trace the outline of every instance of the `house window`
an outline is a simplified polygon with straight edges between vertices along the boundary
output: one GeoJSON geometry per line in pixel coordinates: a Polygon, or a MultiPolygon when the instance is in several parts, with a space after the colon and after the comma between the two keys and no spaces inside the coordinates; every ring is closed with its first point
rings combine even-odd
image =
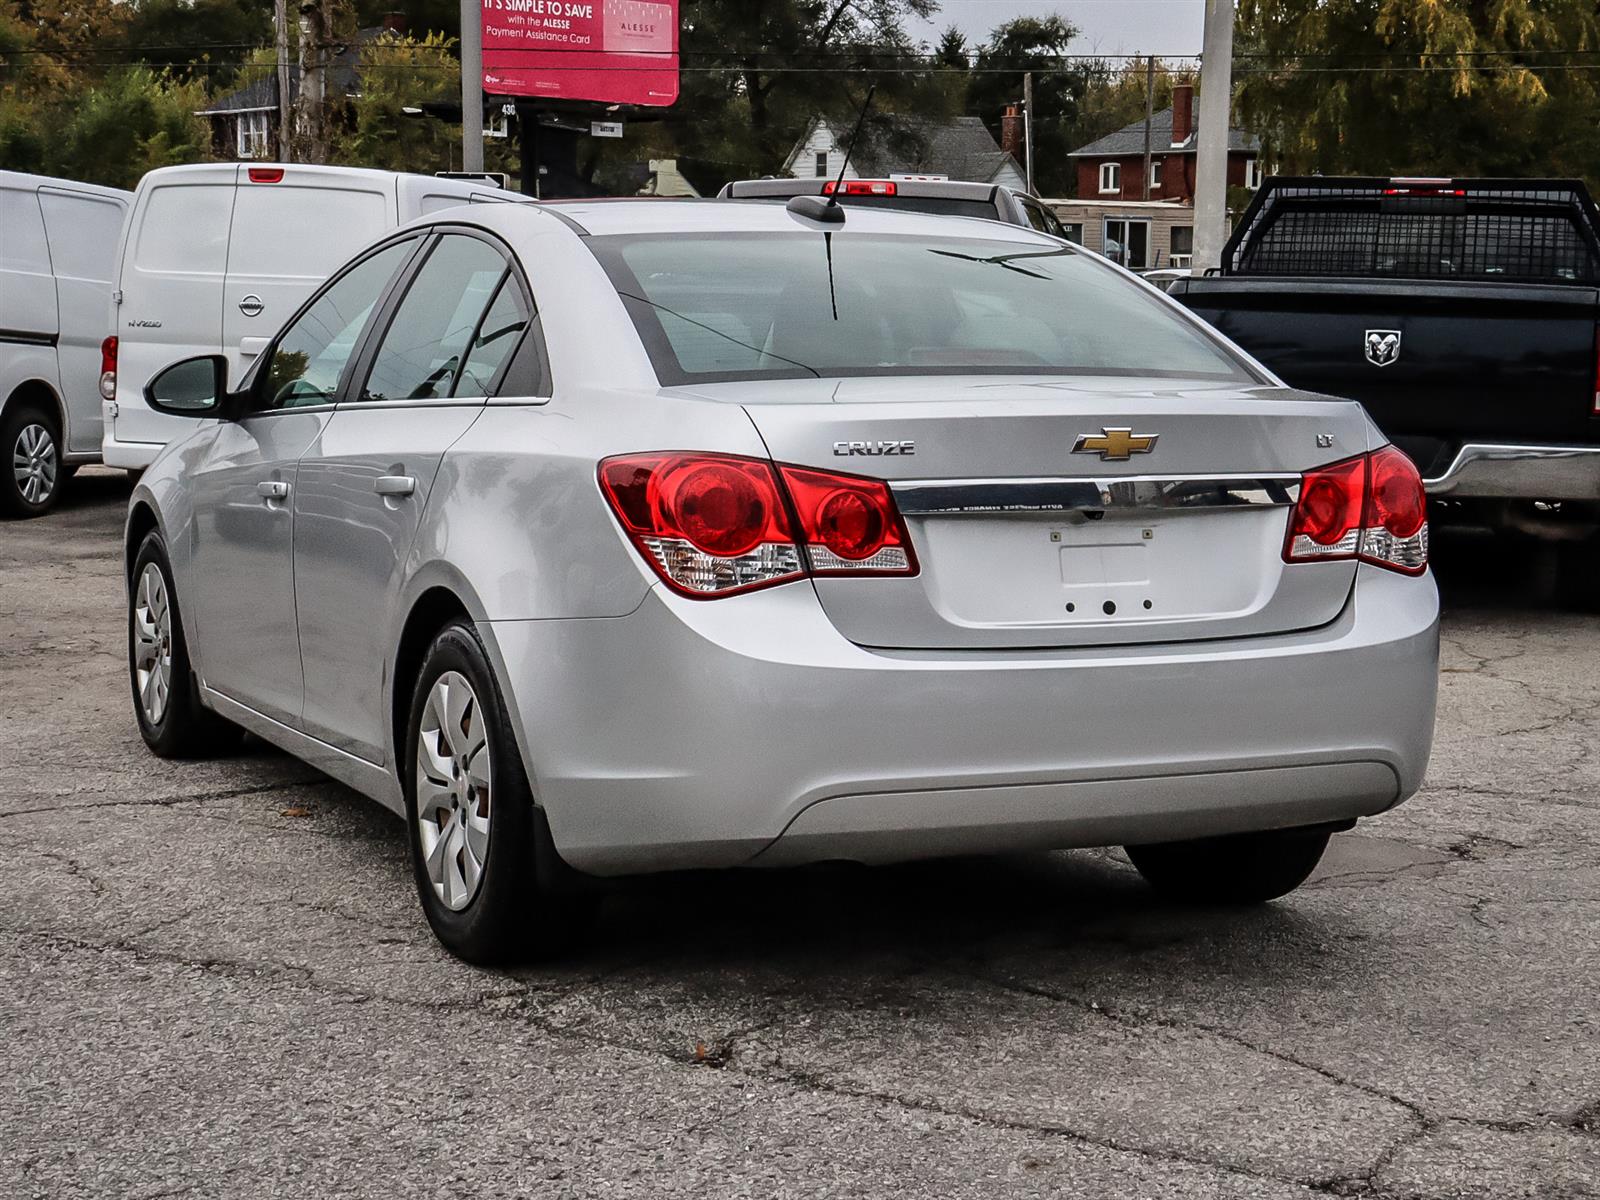
{"type": "Polygon", "coordinates": [[[1131,220],[1119,218],[1106,218],[1103,227],[1103,252],[1107,258],[1131,270],[1144,270],[1149,268],[1150,222],[1146,220],[1131,220]]]}
{"type": "Polygon", "coordinates": [[[1252,191],[1259,188],[1262,182],[1263,172],[1259,158],[1251,158],[1246,160],[1245,171],[1245,186],[1252,191]]]}
{"type": "Polygon", "coordinates": [[[243,159],[268,158],[268,114],[264,111],[239,113],[237,128],[237,153],[239,158],[243,159]]]}
{"type": "Polygon", "coordinates": [[[1082,222],[1063,222],[1063,236],[1066,240],[1082,246],[1084,240],[1084,226],[1082,222]]]}
{"type": "Polygon", "coordinates": [[[827,151],[818,151],[815,155],[814,173],[816,177],[825,177],[829,174],[828,169],[828,160],[829,156],[827,151]]]}
{"type": "Polygon", "coordinates": [[[1120,176],[1121,168],[1118,162],[1107,162],[1101,164],[1099,170],[1099,190],[1102,194],[1120,192],[1121,188],[1120,176]]]}
{"type": "Polygon", "coordinates": [[[1163,166],[1163,160],[1157,159],[1152,159],[1151,164],[1150,188],[1153,191],[1161,189],[1161,174],[1163,166]]]}
{"type": "Polygon", "coordinates": [[[1193,245],[1193,226],[1173,226],[1170,233],[1170,244],[1169,263],[1171,267],[1180,269],[1190,267],[1192,263],[1193,245]]]}

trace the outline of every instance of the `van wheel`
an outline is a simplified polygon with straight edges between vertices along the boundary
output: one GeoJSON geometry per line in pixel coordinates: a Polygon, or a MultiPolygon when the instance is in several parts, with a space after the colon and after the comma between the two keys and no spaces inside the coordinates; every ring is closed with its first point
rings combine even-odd
{"type": "Polygon", "coordinates": [[[159,534],[151,531],[142,542],[129,582],[128,645],[130,681],[136,718],[143,741],[161,758],[200,758],[228,753],[240,747],[243,730],[202,706],[189,660],[170,565],[159,534]]]}
{"type": "Polygon", "coordinates": [[[46,409],[34,403],[21,403],[11,407],[0,420],[0,451],[4,456],[0,479],[0,512],[16,517],[35,517],[49,511],[59,498],[67,476],[61,461],[61,431],[56,417],[46,409]]]}
{"type": "Polygon", "coordinates": [[[1326,830],[1295,830],[1291,829],[1198,840],[1124,847],[1139,873],[1158,891],[1177,901],[1214,905],[1253,905],[1276,899],[1296,889],[1311,875],[1322,857],[1330,836],[1326,830]]]}
{"type": "Polygon", "coordinates": [[[409,714],[402,774],[415,882],[428,922],[441,943],[457,957],[478,964],[547,957],[568,949],[585,929],[594,898],[557,886],[564,866],[556,856],[542,812],[537,809],[497,683],[474,627],[459,621],[445,626],[430,645],[417,678],[409,714]]]}

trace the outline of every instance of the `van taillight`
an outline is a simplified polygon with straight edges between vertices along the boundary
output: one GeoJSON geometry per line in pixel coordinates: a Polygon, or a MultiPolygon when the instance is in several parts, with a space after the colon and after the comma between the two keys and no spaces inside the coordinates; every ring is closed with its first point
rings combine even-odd
{"type": "Polygon", "coordinates": [[[907,532],[886,484],[875,480],[771,463],[765,460],[711,453],[657,453],[612,457],[600,462],[598,482],[630,538],[660,577],[679,593],[699,598],[724,596],[802,578],[807,575],[915,574],[917,568],[907,532]]]}
{"type": "Polygon", "coordinates": [[[101,342],[101,372],[99,382],[99,390],[104,400],[114,400],[116,395],[116,381],[118,350],[118,338],[110,335],[101,342]]]}
{"type": "MultiPolygon", "coordinates": [[[[853,180],[844,182],[842,189],[843,195],[880,195],[893,196],[897,194],[897,185],[894,181],[874,180],[853,180]]],[[[835,181],[828,181],[823,189],[823,195],[833,195],[837,186],[835,181]]]]}
{"type": "Polygon", "coordinates": [[[1286,562],[1356,559],[1415,576],[1427,569],[1428,531],[1425,494],[1420,475],[1409,457],[1392,445],[1373,452],[1303,473],[1300,495],[1290,518],[1283,556],[1286,562]]]}
{"type": "Polygon", "coordinates": [[[280,167],[252,167],[247,169],[249,182],[258,183],[274,183],[281,182],[284,176],[284,169],[280,167]]]}

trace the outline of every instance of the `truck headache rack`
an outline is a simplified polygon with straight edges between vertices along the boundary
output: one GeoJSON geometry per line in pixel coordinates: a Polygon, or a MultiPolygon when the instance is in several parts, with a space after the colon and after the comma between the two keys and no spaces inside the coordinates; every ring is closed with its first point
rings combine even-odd
{"type": "Polygon", "coordinates": [[[1584,184],[1572,180],[1412,179],[1280,177],[1266,179],[1223,250],[1223,275],[1370,277],[1572,283],[1600,282],[1600,217],[1584,184]]]}

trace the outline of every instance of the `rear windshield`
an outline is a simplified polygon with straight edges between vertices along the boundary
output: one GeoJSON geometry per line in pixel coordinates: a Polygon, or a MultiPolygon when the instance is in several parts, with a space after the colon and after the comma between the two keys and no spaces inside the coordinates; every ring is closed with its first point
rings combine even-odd
{"type": "Polygon", "coordinates": [[[1241,364],[1192,321],[1088,253],[1061,243],[973,238],[837,233],[618,234],[585,238],[622,297],[663,384],[776,378],[976,374],[1118,375],[1252,381],[1241,364]]]}
{"type": "MultiPolygon", "coordinates": [[[[931,214],[983,218],[994,220],[1000,219],[998,209],[991,200],[934,196],[851,194],[839,196],[840,203],[844,205],[919,212],[931,214]]],[[[751,196],[738,199],[786,203],[791,196],[751,196]]]]}

